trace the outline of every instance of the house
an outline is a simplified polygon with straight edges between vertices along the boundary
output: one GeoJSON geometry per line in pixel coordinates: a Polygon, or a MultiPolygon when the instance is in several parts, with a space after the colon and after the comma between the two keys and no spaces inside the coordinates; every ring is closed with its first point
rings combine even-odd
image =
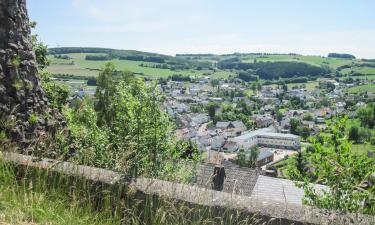
{"type": "Polygon", "coordinates": [[[238,143],[231,141],[226,141],[222,148],[223,152],[228,153],[233,153],[238,151],[240,147],[239,147],[238,143]]]}
{"type": "Polygon", "coordinates": [[[226,141],[224,137],[224,136],[219,135],[221,136],[216,136],[212,138],[211,147],[211,149],[216,151],[220,151],[221,149],[224,145],[226,141]]]}
{"type": "Polygon", "coordinates": [[[242,134],[242,132],[246,131],[247,129],[245,125],[242,121],[219,121],[218,123],[217,121],[216,128],[218,129],[227,137],[233,137],[238,136],[242,134]]]}
{"type": "Polygon", "coordinates": [[[299,136],[291,134],[278,133],[274,133],[274,130],[271,128],[265,128],[252,131],[237,137],[234,137],[232,140],[238,143],[242,147],[246,149],[250,149],[254,146],[273,148],[278,149],[282,149],[297,150],[301,148],[300,140],[299,136]]]}
{"type": "Polygon", "coordinates": [[[257,167],[261,167],[273,161],[274,159],[274,154],[272,152],[265,150],[261,150],[260,149],[259,154],[257,158],[257,162],[256,163],[257,167]]]}
{"type": "Polygon", "coordinates": [[[252,118],[255,122],[257,126],[258,127],[262,128],[263,127],[267,127],[273,124],[274,123],[274,119],[269,115],[254,115],[252,118]]]}

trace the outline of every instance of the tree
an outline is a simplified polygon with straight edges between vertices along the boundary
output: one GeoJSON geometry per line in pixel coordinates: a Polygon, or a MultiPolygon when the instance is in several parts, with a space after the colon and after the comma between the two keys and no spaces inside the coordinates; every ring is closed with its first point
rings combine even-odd
{"type": "Polygon", "coordinates": [[[105,125],[111,128],[114,117],[114,109],[112,108],[111,101],[115,95],[116,89],[116,84],[120,78],[125,79],[129,79],[129,74],[124,72],[120,75],[116,76],[116,72],[114,64],[111,62],[107,62],[104,67],[100,73],[97,79],[97,86],[95,96],[96,101],[94,107],[99,116],[97,116],[98,122],[97,120],[99,126],[105,125]]]}
{"type": "Polygon", "coordinates": [[[283,117],[283,115],[278,109],[276,112],[276,118],[279,123],[282,119],[283,117]]]}
{"type": "Polygon", "coordinates": [[[356,143],[358,143],[360,141],[359,132],[359,128],[356,126],[351,126],[349,130],[349,140],[354,141],[356,143]]]}
{"type": "Polygon", "coordinates": [[[51,79],[51,75],[47,72],[43,72],[38,75],[41,77],[41,82],[43,89],[45,92],[50,103],[53,107],[58,109],[61,111],[63,106],[67,103],[67,100],[69,96],[69,89],[67,85],[56,82],[51,79]]]}
{"type": "Polygon", "coordinates": [[[207,108],[208,109],[208,113],[211,120],[214,120],[215,119],[217,104],[213,103],[210,103],[207,108]]]}
{"type": "Polygon", "coordinates": [[[288,91],[288,87],[286,83],[285,82],[282,84],[282,88],[284,92],[287,92],[288,91]]]}
{"type": "Polygon", "coordinates": [[[357,110],[357,116],[361,122],[361,125],[365,127],[372,128],[375,126],[375,103],[370,103],[368,106],[362,107],[357,110]]]}
{"type": "Polygon", "coordinates": [[[252,168],[256,168],[257,166],[257,161],[259,154],[259,150],[257,146],[253,146],[250,151],[250,155],[248,160],[247,163],[247,167],[252,168]]]}
{"type": "Polygon", "coordinates": [[[259,155],[259,151],[257,146],[252,147],[248,155],[242,147],[237,154],[237,157],[236,162],[238,165],[242,167],[255,168],[257,167],[257,160],[259,155]]]}
{"type": "Polygon", "coordinates": [[[309,128],[306,126],[299,126],[297,129],[297,131],[298,135],[300,135],[305,141],[310,135],[310,128],[309,128]]]}
{"type": "Polygon", "coordinates": [[[375,214],[375,206],[373,203],[373,197],[375,193],[375,185],[368,185],[369,180],[374,172],[375,158],[353,151],[351,144],[345,132],[342,132],[345,128],[347,117],[340,117],[334,119],[331,124],[327,124],[331,127],[331,136],[324,137],[324,144],[322,144],[313,139],[314,152],[306,152],[306,156],[311,169],[304,174],[295,167],[289,168],[288,173],[291,178],[302,182],[295,182],[296,185],[303,188],[305,193],[303,201],[306,204],[315,206],[320,208],[324,208],[369,214],[375,214]],[[325,185],[329,188],[329,191],[319,191],[314,189],[313,183],[317,183],[325,185]]]}
{"type": "Polygon", "coordinates": [[[306,176],[307,171],[308,171],[306,163],[306,159],[304,157],[303,153],[300,151],[299,150],[296,156],[295,162],[295,166],[298,171],[299,175],[300,173],[302,177],[306,176]]]}
{"type": "Polygon", "coordinates": [[[251,90],[254,92],[252,93],[256,93],[257,89],[257,85],[256,82],[253,82],[251,85],[251,90]]]}
{"type": "Polygon", "coordinates": [[[308,121],[313,121],[313,117],[311,113],[307,113],[303,115],[303,120],[308,121]]]}
{"type": "Polygon", "coordinates": [[[262,87],[261,83],[259,82],[257,82],[257,90],[258,92],[261,91],[262,87]]]}
{"type": "Polygon", "coordinates": [[[298,134],[298,129],[301,124],[301,121],[299,119],[295,118],[291,118],[290,121],[290,132],[293,134],[298,135],[299,133],[298,134]]]}
{"type": "Polygon", "coordinates": [[[244,167],[246,166],[246,154],[244,149],[242,147],[237,154],[237,157],[236,162],[239,166],[244,167]]]}
{"type": "Polygon", "coordinates": [[[219,90],[219,80],[217,79],[212,79],[211,78],[210,83],[213,88],[217,87],[219,90]]]}

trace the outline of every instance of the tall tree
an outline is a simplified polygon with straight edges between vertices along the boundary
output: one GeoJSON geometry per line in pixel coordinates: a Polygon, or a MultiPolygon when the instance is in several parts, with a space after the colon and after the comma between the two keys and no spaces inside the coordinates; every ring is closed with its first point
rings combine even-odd
{"type": "Polygon", "coordinates": [[[257,146],[253,146],[250,151],[250,154],[249,158],[247,162],[247,167],[252,168],[256,168],[257,166],[257,162],[259,155],[259,150],[257,146]]]}

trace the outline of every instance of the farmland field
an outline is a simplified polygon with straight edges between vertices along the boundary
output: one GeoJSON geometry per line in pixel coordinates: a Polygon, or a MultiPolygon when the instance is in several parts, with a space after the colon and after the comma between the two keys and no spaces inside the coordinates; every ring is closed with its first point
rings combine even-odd
{"type": "Polygon", "coordinates": [[[361,85],[352,87],[348,89],[348,92],[352,93],[365,92],[365,91],[370,92],[375,92],[375,84],[364,84],[366,85],[361,85]]]}
{"type": "Polygon", "coordinates": [[[373,67],[351,67],[353,68],[348,68],[341,71],[345,74],[349,74],[352,72],[350,71],[356,72],[367,75],[375,75],[375,68],[373,67]]]}
{"type": "MultiPolygon", "coordinates": [[[[330,67],[333,69],[335,69],[340,66],[350,64],[352,63],[352,60],[346,59],[332,58],[317,56],[311,56],[291,55],[270,55],[266,56],[258,57],[256,59],[257,62],[280,62],[284,61],[295,62],[299,62],[311,64],[317,66],[321,66],[325,65],[330,67]]],[[[243,60],[242,61],[244,62],[253,63],[255,55],[254,57],[247,57],[243,60]]]]}
{"type": "MultiPolygon", "coordinates": [[[[174,74],[180,74],[188,76],[195,76],[199,77],[205,74],[209,74],[216,78],[226,78],[232,73],[224,71],[219,70],[215,72],[208,70],[175,70],[156,68],[152,68],[153,64],[154,65],[158,63],[155,63],[139,61],[123,60],[115,59],[110,61],[114,63],[114,64],[117,69],[121,70],[125,70],[137,73],[143,76],[158,77],[166,77],[171,76],[174,74]],[[142,64],[149,66],[150,67],[146,67],[140,66],[142,64]]],[[[91,53],[74,53],[70,54],[64,54],[73,59],[64,59],[49,57],[51,61],[51,65],[46,69],[53,74],[65,74],[85,76],[96,76],[99,74],[99,70],[109,61],[103,61],[85,60],[85,55],[91,55],[91,53]],[[70,65],[73,60],[74,65],[70,65]]],[[[99,55],[104,55],[102,54],[96,54],[99,55]]]]}

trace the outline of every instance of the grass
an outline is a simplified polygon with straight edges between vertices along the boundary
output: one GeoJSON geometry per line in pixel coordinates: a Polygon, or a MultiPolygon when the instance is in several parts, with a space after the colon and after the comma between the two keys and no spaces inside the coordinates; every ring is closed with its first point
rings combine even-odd
{"type": "MultiPolygon", "coordinates": [[[[283,61],[296,62],[301,62],[311,64],[317,66],[321,66],[326,65],[332,68],[333,69],[335,69],[340,66],[350,64],[352,63],[352,60],[335,58],[330,58],[318,56],[310,56],[290,55],[269,55],[265,57],[258,57],[256,58],[257,62],[279,62],[283,61]]],[[[253,63],[254,59],[252,58],[248,58],[247,56],[247,59],[242,61],[244,62],[253,63]]]]}
{"type": "MultiPolygon", "coordinates": [[[[71,187],[71,194],[68,198],[59,188],[46,190],[48,186],[53,186],[53,184],[48,184],[48,180],[43,173],[37,173],[31,170],[22,171],[4,163],[0,160],[0,224],[65,224],[109,224],[117,221],[113,217],[111,211],[106,210],[98,211],[92,214],[93,208],[88,204],[81,204],[85,201],[84,197],[81,198],[78,191],[71,187]]],[[[55,185],[58,183],[55,180],[55,185]]]]}
{"type": "MultiPolygon", "coordinates": [[[[51,65],[46,69],[53,74],[65,74],[85,76],[97,76],[99,73],[99,69],[103,68],[107,61],[101,61],[85,60],[85,55],[91,55],[91,53],[75,53],[71,54],[67,54],[72,60],[61,59],[52,57],[50,55],[51,65]],[[69,64],[73,59],[74,65],[69,64]]],[[[117,69],[122,70],[127,70],[144,76],[151,77],[166,77],[171,76],[174,74],[180,74],[188,76],[195,76],[200,77],[206,74],[211,74],[210,76],[217,78],[225,78],[234,73],[219,70],[214,72],[207,70],[189,70],[175,71],[168,69],[164,69],[148,67],[143,67],[139,64],[146,64],[151,67],[157,63],[153,63],[140,61],[123,60],[115,59],[110,61],[113,62],[117,69]]]]}
{"type": "Polygon", "coordinates": [[[351,93],[368,92],[375,92],[375,84],[367,84],[363,85],[360,85],[348,88],[348,92],[351,93]]]}
{"type": "Polygon", "coordinates": [[[306,86],[306,90],[308,91],[312,91],[316,89],[319,85],[319,82],[317,81],[310,81],[306,83],[291,83],[287,84],[289,90],[291,90],[293,86],[299,86],[304,85],[306,86]]]}
{"type": "MultiPolygon", "coordinates": [[[[373,67],[353,67],[351,68],[347,68],[342,70],[342,73],[350,75],[351,71],[356,72],[367,75],[375,75],[375,68],[373,67]]],[[[357,77],[356,75],[355,77],[357,77]]]]}
{"type": "Polygon", "coordinates": [[[69,177],[59,174],[43,170],[43,171],[28,167],[14,166],[3,162],[0,154],[0,224],[78,224],[108,224],[143,224],[147,225],[172,224],[229,224],[264,224],[273,219],[265,217],[261,218],[240,210],[196,205],[175,200],[140,193],[125,186],[127,185],[112,186],[96,183],[75,177],[69,177]]]}

